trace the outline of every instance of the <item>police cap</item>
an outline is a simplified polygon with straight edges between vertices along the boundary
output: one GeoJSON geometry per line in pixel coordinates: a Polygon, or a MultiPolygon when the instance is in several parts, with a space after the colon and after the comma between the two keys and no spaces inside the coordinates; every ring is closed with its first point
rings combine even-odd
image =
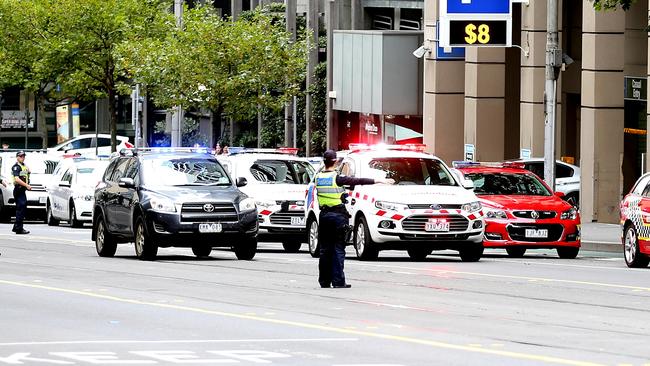
{"type": "Polygon", "coordinates": [[[325,151],[323,158],[325,161],[334,162],[337,160],[337,155],[335,151],[330,149],[330,150],[325,151]]]}
{"type": "Polygon", "coordinates": [[[22,157],[26,156],[26,153],[24,151],[19,151],[16,153],[16,157],[17,157],[24,156],[22,157]]]}

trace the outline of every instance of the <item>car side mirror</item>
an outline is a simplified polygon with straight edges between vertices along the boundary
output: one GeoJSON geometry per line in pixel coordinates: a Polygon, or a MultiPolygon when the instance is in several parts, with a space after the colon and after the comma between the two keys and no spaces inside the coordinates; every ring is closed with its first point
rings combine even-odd
{"type": "Polygon", "coordinates": [[[247,179],[243,177],[240,177],[236,179],[236,186],[239,187],[243,187],[247,185],[247,179]]]}
{"type": "Polygon", "coordinates": [[[132,178],[128,178],[124,177],[126,178],[120,178],[118,182],[118,184],[120,187],[127,188],[135,188],[135,183],[133,179],[132,178]]]}
{"type": "Polygon", "coordinates": [[[67,188],[71,187],[71,183],[66,181],[63,181],[59,183],[59,186],[62,187],[69,187],[67,188]]]}
{"type": "Polygon", "coordinates": [[[466,189],[470,190],[475,188],[474,182],[472,180],[468,179],[463,179],[462,182],[462,186],[466,189]]]}

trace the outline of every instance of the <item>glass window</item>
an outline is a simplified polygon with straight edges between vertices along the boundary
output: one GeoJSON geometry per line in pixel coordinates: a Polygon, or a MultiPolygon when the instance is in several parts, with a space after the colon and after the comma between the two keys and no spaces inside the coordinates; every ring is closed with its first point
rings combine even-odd
{"type": "Polygon", "coordinates": [[[525,164],[525,168],[535,174],[542,179],[544,179],[544,163],[542,162],[526,162],[525,164]]]}
{"type": "Polygon", "coordinates": [[[69,145],[72,146],[68,149],[81,149],[90,148],[91,146],[92,138],[82,138],[80,139],[71,141],[69,145]]]}
{"type": "Polygon", "coordinates": [[[650,175],[646,175],[639,179],[634,187],[631,192],[632,193],[637,195],[641,195],[650,181],[650,175]]]}
{"type": "Polygon", "coordinates": [[[395,180],[396,184],[403,185],[432,185],[455,186],[457,185],[451,174],[441,161],[433,159],[415,158],[382,158],[370,161],[369,166],[370,170],[366,176],[373,179],[382,178],[391,178],[395,180]]]}
{"type": "Polygon", "coordinates": [[[258,160],[250,167],[250,171],[256,181],[267,183],[302,184],[308,184],[311,179],[314,175],[314,169],[308,162],[300,161],[270,160],[258,160]]]}
{"type": "Polygon", "coordinates": [[[650,197],[650,182],[646,184],[644,189],[642,193],[642,196],[646,197],[650,197]]]}
{"type": "Polygon", "coordinates": [[[556,178],[565,178],[572,177],[574,173],[573,169],[570,167],[563,164],[556,164],[556,178]]]}
{"type": "Polygon", "coordinates": [[[474,181],[474,192],[479,195],[521,195],[544,196],[550,196],[551,193],[538,178],[530,174],[508,173],[466,173],[465,177],[474,181]]]}
{"type": "Polygon", "coordinates": [[[354,177],[355,175],[354,163],[353,162],[348,160],[349,161],[344,161],[340,169],[340,174],[343,176],[354,177]]]}
{"type": "Polygon", "coordinates": [[[120,158],[116,164],[113,172],[111,176],[110,181],[114,182],[118,182],[120,178],[124,177],[130,159],[126,158],[120,158]]]}
{"type": "Polygon", "coordinates": [[[103,176],[103,180],[106,181],[110,181],[110,178],[115,167],[119,159],[114,159],[116,160],[112,160],[109,165],[106,169],[103,176]]]}
{"type": "MultiPolygon", "coordinates": [[[[109,138],[104,138],[100,137],[99,139],[98,137],[98,146],[101,147],[111,146],[111,139],[109,138]]],[[[119,139],[118,141],[118,146],[119,144],[119,139]]]]}
{"type": "Polygon", "coordinates": [[[233,185],[221,164],[215,159],[188,157],[186,158],[154,158],[142,161],[140,165],[142,179],[144,185],[159,186],[204,186],[208,185],[223,186],[233,185]]]}
{"type": "Polygon", "coordinates": [[[100,181],[105,168],[108,163],[102,161],[100,165],[99,163],[94,167],[81,167],[77,169],[77,178],[76,180],[79,185],[90,187],[95,187],[99,181],[100,181]]]}
{"type": "Polygon", "coordinates": [[[138,170],[139,166],[137,159],[132,159],[132,162],[130,163],[128,168],[125,173],[125,177],[127,177],[135,180],[138,174],[139,168],[138,170]]]}

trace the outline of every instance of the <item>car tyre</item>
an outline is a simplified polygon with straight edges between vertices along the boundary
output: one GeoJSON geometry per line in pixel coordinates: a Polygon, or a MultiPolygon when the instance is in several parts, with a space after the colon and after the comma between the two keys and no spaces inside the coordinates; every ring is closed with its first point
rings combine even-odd
{"type": "Polygon", "coordinates": [[[256,254],[257,248],[257,239],[253,238],[248,238],[243,240],[239,243],[234,246],[234,251],[237,259],[242,260],[252,260],[256,254]]]}
{"type": "Polygon", "coordinates": [[[577,256],[579,252],[579,247],[559,247],[555,250],[557,250],[558,256],[562,259],[575,259],[577,256]]]}
{"type": "Polygon", "coordinates": [[[372,240],[366,219],[362,216],[356,221],[354,231],[354,245],[357,256],[360,260],[366,261],[377,260],[379,252],[376,245],[372,240]]]}
{"type": "Polygon", "coordinates": [[[514,247],[510,248],[506,248],[506,251],[509,257],[516,258],[520,258],[524,257],[525,254],[527,249],[525,248],[514,247]]]}
{"type": "Polygon", "coordinates": [[[318,223],[315,219],[311,218],[308,225],[309,230],[308,235],[308,242],[310,255],[314,258],[318,258],[320,255],[320,248],[318,240],[318,229],[319,231],[318,223]]]}
{"type": "Polygon", "coordinates": [[[49,201],[47,202],[46,211],[46,219],[45,221],[48,226],[58,226],[60,222],[60,221],[53,216],[51,205],[49,201]]]}
{"type": "Polygon", "coordinates": [[[625,230],[624,241],[624,256],[627,266],[631,268],[642,268],[647,267],[650,260],[648,256],[641,253],[639,246],[637,233],[635,228],[633,225],[629,225],[625,230]]]}
{"type": "Polygon", "coordinates": [[[112,257],[115,255],[117,247],[117,243],[107,230],[104,221],[102,217],[98,217],[96,227],[95,243],[96,247],[97,254],[101,257],[112,257]]]}
{"type": "Polygon", "coordinates": [[[483,254],[484,248],[482,244],[478,244],[471,243],[473,244],[468,244],[468,246],[460,249],[459,252],[460,257],[463,262],[475,262],[479,261],[483,254]]]}
{"type": "Polygon", "coordinates": [[[407,252],[410,258],[415,261],[424,261],[428,255],[432,254],[432,250],[427,248],[411,248],[407,250],[407,252]]]}
{"type": "Polygon", "coordinates": [[[134,243],[136,257],[141,260],[146,260],[150,261],[156,259],[158,248],[158,246],[154,244],[147,232],[144,222],[142,218],[137,218],[136,225],[134,243]]]}
{"type": "Polygon", "coordinates": [[[69,218],[69,223],[71,227],[75,228],[79,228],[83,226],[83,223],[79,221],[76,217],[76,210],[75,206],[73,202],[70,202],[70,206],[69,213],[70,217],[69,218]]]}
{"type": "Polygon", "coordinates": [[[196,257],[209,257],[212,251],[212,247],[208,246],[194,246],[191,248],[193,253],[196,257]]]}
{"type": "Polygon", "coordinates": [[[299,252],[302,245],[302,243],[294,241],[287,241],[282,243],[285,252],[290,253],[297,253],[299,252]]]}

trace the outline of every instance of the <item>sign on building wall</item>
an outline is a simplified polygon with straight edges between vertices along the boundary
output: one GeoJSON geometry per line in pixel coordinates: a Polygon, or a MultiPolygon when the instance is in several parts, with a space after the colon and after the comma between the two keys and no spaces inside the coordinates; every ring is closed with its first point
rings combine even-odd
{"type": "Polygon", "coordinates": [[[56,106],[56,115],[57,137],[57,143],[61,143],[69,139],[69,107],[66,105],[62,106],[56,106]]]}
{"type": "Polygon", "coordinates": [[[643,77],[624,77],[625,93],[624,98],[625,100],[642,101],[647,101],[647,78],[643,77]]]}
{"type": "Polygon", "coordinates": [[[465,144],[464,147],[464,160],[467,161],[475,161],[475,145],[471,144],[465,144]]]}
{"type": "Polygon", "coordinates": [[[511,0],[439,0],[439,10],[440,32],[439,43],[440,47],[466,47],[479,46],[512,47],[512,5],[511,0]]]}
{"type": "MultiPolygon", "coordinates": [[[[0,128],[3,130],[24,130],[26,126],[27,120],[26,116],[24,111],[5,111],[0,111],[0,128]]],[[[35,125],[34,122],[34,113],[30,111],[28,127],[30,130],[34,130],[35,125]]]]}
{"type": "Polygon", "coordinates": [[[76,102],[71,105],[72,109],[72,118],[73,130],[72,128],[73,133],[72,137],[76,137],[80,135],[80,111],[79,106],[76,102]]]}

